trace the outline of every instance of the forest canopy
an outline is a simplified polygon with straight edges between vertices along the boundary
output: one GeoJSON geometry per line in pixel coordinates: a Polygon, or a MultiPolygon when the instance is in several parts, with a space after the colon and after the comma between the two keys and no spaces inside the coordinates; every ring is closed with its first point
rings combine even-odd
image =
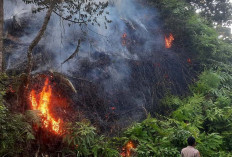
{"type": "Polygon", "coordinates": [[[218,24],[222,24],[222,22],[224,22],[231,21],[232,5],[230,0],[222,0],[224,1],[216,0],[210,0],[206,1],[198,0],[186,0],[187,2],[191,4],[197,9],[199,9],[201,15],[206,18],[206,19],[210,21],[217,22],[218,24]]]}

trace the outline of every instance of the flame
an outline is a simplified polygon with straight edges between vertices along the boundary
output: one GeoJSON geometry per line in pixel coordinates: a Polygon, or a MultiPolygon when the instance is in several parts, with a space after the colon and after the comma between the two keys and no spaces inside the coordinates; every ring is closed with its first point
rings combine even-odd
{"type": "Polygon", "coordinates": [[[127,33],[124,33],[122,36],[122,38],[126,38],[127,37],[127,33]]]}
{"type": "Polygon", "coordinates": [[[39,98],[39,103],[38,103],[36,98],[37,96],[35,90],[33,90],[30,92],[30,96],[31,106],[32,110],[39,110],[41,113],[43,127],[48,128],[46,129],[51,129],[54,133],[59,134],[61,133],[60,124],[61,123],[60,119],[56,120],[54,118],[51,114],[49,109],[49,105],[51,100],[52,90],[51,86],[49,84],[49,80],[50,79],[46,78],[42,91],[40,93],[39,98]]]}
{"type": "Polygon", "coordinates": [[[170,33],[168,38],[165,34],[165,47],[167,48],[171,48],[172,47],[172,43],[174,39],[173,35],[170,33]]]}
{"type": "Polygon", "coordinates": [[[127,33],[123,33],[122,38],[122,45],[125,46],[127,45],[127,38],[126,40],[127,37],[127,33]]]}
{"type": "Polygon", "coordinates": [[[136,148],[133,142],[131,141],[129,141],[123,149],[123,152],[121,154],[122,157],[131,157],[132,153],[132,151],[131,150],[136,148]]]}

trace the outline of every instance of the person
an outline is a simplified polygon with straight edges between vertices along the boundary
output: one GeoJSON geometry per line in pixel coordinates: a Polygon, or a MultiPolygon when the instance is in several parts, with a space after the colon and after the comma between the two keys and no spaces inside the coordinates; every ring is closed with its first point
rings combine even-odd
{"type": "Polygon", "coordinates": [[[182,149],[181,153],[181,157],[200,157],[200,153],[196,148],[195,150],[196,143],[195,138],[191,136],[187,139],[188,146],[187,147],[182,149]]]}

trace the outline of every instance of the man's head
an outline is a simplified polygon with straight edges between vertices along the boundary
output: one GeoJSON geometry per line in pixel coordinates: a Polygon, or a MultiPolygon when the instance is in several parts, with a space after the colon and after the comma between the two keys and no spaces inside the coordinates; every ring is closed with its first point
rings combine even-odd
{"type": "Polygon", "coordinates": [[[194,137],[190,136],[187,140],[189,146],[195,146],[196,144],[196,142],[194,137]]]}

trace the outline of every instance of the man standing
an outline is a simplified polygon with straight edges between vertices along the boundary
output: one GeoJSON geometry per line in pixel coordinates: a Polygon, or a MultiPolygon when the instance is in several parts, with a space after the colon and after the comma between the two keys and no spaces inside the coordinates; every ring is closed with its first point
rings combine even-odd
{"type": "Polygon", "coordinates": [[[200,157],[200,153],[196,148],[195,150],[196,143],[195,138],[191,136],[192,137],[190,137],[187,139],[188,145],[187,147],[182,149],[181,153],[181,157],[200,157]]]}

